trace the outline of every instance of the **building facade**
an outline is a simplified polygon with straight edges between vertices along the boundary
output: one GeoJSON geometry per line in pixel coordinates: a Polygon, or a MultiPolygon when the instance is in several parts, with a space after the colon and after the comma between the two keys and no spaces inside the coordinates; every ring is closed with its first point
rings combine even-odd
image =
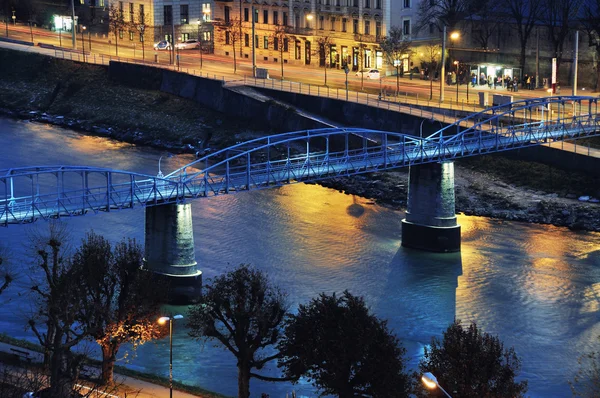
{"type": "MultiPolygon", "coordinates": [[[[166,40],[173,43],[190,39],[197,39],[201,42],[205,52],[212,52],[214,46],[212,21],[214,4],[212,0],[136,0],[132,1],[122,0],[110,0],[109,6],[113,6],[119,10],[125,22],[139,21],[140,15],[144,15],[145,21],[148,27],[145,36],[145,40],[156,42],[162,40],[166,40]]],[[[130,37],[124,38],[135,42],[143,39],[137,35],[131,35],[135,32],[128,32],[130,37]]]]}

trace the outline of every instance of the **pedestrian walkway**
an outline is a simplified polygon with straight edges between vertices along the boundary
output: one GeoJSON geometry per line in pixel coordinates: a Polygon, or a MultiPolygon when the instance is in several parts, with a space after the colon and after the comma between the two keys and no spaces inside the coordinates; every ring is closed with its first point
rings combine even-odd
{"type": "MultiPolygon", "coordinates": [[[[93,397],[104,398],[164,398],[169,396],[169,388],[132,377],[115,373],[114,377],[115,381],[116,387],[105,392],[103,392],[101,387],[94,389],[93,397]]],[[[36,351],[0,342],[0,351],[19,358],[24,364],[31,363],[43,363],[43,355],[36,351]]],[[[173,395],[178,398],[192,398],[203,397],[203,395],[196,395],[180,391],[176,391],[173,395]]],[[[83,392],[90,390],[89,383],[82,383],[78,386],[83,392]]]]}

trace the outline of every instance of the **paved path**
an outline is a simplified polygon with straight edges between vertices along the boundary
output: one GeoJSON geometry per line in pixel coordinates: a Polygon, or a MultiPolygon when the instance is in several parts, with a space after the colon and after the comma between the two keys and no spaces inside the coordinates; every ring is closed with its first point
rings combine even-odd
{"type": "MultiPolygon", "coordinates": [[[[117,391],[109,391],[109,393],[103,393],[99,392],[91,395],[92,397],[105,398],[131,398],[135,397],[142,398],[164,398],[169,396],[169,388],[131,377],[121,375],[115,372],[115,381],[118,386],[117,391]]],[[[41,363],[43,360],[43,354],[24,348],[15,346],[5,343],[0,342],[0,351],[6,353],[13,354],[12,349],[16,349],[23,352],[28,352],[34,363],[41,363]]],[[[202,397],[202,395],[196,395],[174,390],[173,395],[174,398],[193,398],[202,397]]],[[[82,393],[88,387],[82,386],[82,393]]]]}

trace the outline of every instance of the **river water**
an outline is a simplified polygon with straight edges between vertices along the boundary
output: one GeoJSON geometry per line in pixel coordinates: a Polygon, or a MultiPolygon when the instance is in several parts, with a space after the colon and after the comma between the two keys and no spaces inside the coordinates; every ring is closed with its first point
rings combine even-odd
{"type": "MultiPolygon", "coordinates": [[[[487,332],[498,335],[507,346],[513,346],[522,360],[521,378],[529,380],[529,396],[534,397],[570,397],[568,381],[573,379],[579,355],[598,347],[600,331],[600,234],[570,231],[563,228],[506,222],[476,217],[459,216],[463,239],[462,253],[453,254],[431,254],[401,248],[401,212],[374,205],[367,200],[314,185],[298,184],[281,188],[196,200],[193,205],[196,257],[205,278],[210,278],[241,262],[250,263],[267,272],[271,279],[286,291],[292,309],[323,292],[330,293],[346,290],[361,296],[378,316],[386,318],[407,349],[410,367],[414,368],[431,336],[440,336],[455,317],[466,322],[474,320],[487,332]]],[[[165,153],[40,124],[0,119],[0,168],[40,165],[87,165],[156,174],[158,158],[165,153]]],[[[189,339],[182,321],[174,326],[174,379],[232,396],[237,394],[237,373],[233,356],[209,342],[202,344],[189,339]]],[[[0,297],[0,331],[17,337],[33,340],[32,332],[25,329],[25,321],[32,308],[27,291],[32,261],[27,253],[28,230],[44,227],[44,221],[29,225],[0,228],[0,240],[11,246],[13,267],[20,272],[16,283],[0,297]]],[[[66,220],[76,244],[90,228],[114,241],[128,236],[143,241],[144,209],[135,209],[66,220]]],[[[142,345],[134,357],[129,357],[125,366],[168,376],[168,340],[142,345]]],[[[317,396],[310,384],[251,382],[252,397],[266,391],[273,397],[282,397],[294,390],[301,396],[317,396]]],[[[192,160],[188,155],[163,158],[162,169],[166,173],[192,160]]],[[[277,366],[272,365],[263,373],[277,376],[277,366]]],[[[185,313],[185,307],[165,309],[185,313]]]]}

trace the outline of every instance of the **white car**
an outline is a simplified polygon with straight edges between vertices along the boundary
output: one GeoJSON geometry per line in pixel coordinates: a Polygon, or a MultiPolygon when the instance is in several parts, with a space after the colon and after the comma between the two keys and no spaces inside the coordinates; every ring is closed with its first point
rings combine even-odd
{"type": "Polygon", "coordinates": [[[381,75],[380,76],[380,71],[376,69],[364,69],[355,73],[356,76],[360,78],[361,74],[365,76],[368,79],[376,80],[380,79],[381,75]]]}
{"type": "Polygon", "coordinates": [[[175,48],[181,50],[194,49],[198,49],[200,45],[200,44],[197,40],[193,39],[190,39],[183,42],[175,44],[175,48]]]}
{"type": "Polygon", "coordinates": [[[170,50],[171,48],[171,46],[169,42],[165,40],[163,40],[156,43],[153,46],[155,50],[170,50]]]}

